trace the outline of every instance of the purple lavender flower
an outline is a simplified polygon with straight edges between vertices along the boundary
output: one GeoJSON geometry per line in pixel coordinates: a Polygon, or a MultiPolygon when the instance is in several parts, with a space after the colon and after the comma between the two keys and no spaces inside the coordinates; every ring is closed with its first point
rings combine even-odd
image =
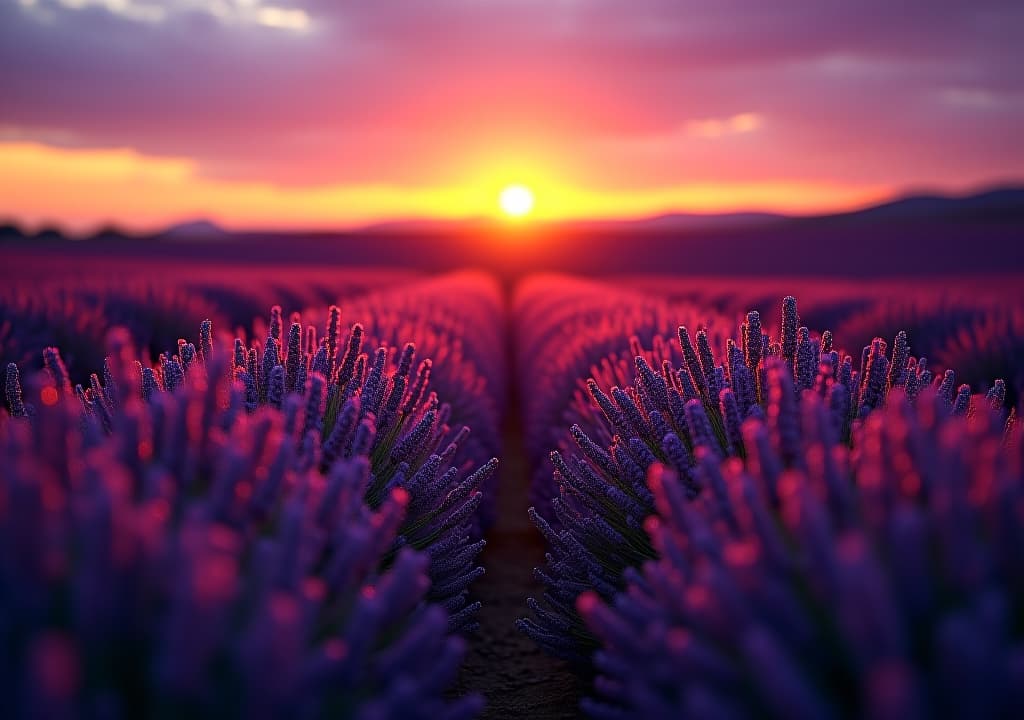
{"type": "Polygon", "coordinates": [[[335,304],[329,307],[325,339],[325,346],[327,354],[327,361],[328,365],[325,373],[328,377],[332,375],[337,361],[337,346],[340,327],[340,323],[341,315],[340,310],[335,304]]]}
{"type": "Polygon", "coordinates": [[[742,327],[741,341],[744,352],[744,359],[753,373],[760,365],[764,357],[765,346],[763,342],[763,336],[759,313],[755,311],[747,312],[746,321],[742,327]]]}
{"type": "Polygon", "coordinates": [[[794,377],[799,377],[797,353],[800,347],[798,337],[800,322],[796,298],[792,296],[786,296],[783,300],[781,330],[781,346],[782,356],[794,377]]]}
{"type": "Polygon", "coordinates": [[[297,384],[300,364],[304,363],[305,359],[300,346],[301,341],[302,327],[300,323],[296,322],[290,325],[285,361],[286,371],[284,379],[284,388],[289,391],[294,391],[297,384]]]}
{"type": "Polygon", "coordinates": [[[280,305],[274,305],[271,309],[271,318],[269,326],[269,335],[275,342],[280,343],[282,337],[283,327],[283,320],[282,309],[280,305]]]}
{"type": "Polygon", "coordinates": [[[71,384],[69,375],[58,348],[52,347],[48,347],[43,350],[44,367],[53,380],[53,386],[62,397],[71,395],[71,384]]]}
{"type": "Polygon", "coordinates": [[[200,325],[200,353],[204,362],[209,362],[212,358],[213,345],[212,332],[212,321],[206,318],[200,325]]]}
{"type": "Polygon", "coordinates": [[[6,367],[5,394],[8,408],[12,417],[24,417],[28,414],[23,398],[19,372],[16,364],[10,363],[6,367]]]}

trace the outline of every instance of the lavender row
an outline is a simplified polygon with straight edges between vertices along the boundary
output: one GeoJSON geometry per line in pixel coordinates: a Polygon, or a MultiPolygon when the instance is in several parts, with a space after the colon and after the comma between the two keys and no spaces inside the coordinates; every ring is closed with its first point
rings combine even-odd
{"type": "Polygon", "coordinates": [[[979,389],[996,376],[1006,379],[1008,396],[1017,399],[1024,380],[1019,359],[1024,339],[1024,289],[1011,277],[958,277],[956,283],[924,277],[859,280],[798,278],[689,278],[648,276],[616,278],[616,285],[654,295],[669,303],[692,303],[711,313],[739,319],[750,309],[756,309],[768,318],[779,298],[798,286],[804,323],[812,328],[831,328],[850,350],[868,345],[877,336],[891,339],[900,331],[906,332],[918,354],[929,358],[941,368],[954,367],[963,381],[979,389]]]}
{"type": "MultiPolygon", "coordinates": [[[[345,298],[346,315],[362,320],[366,347],[387,343],[390,354],[406,342],[414,342],[422,355],[432,359],[432,386],[450,403],[453,421],[473,427],[474,433],[463,443],[460,460],[467,458],[479,464],[500,453],[499,419],[503,411],[506,372],[500,292],[494,280],[481,274],[464,272],[429,278],[408,278],[407,271],[344,273],[283,268],[268,270],[249,268],[237,278],[210,268],[186,269],[171,267],[161,280],[120,279],[91,273],[82,278],[42,279],[28,277],[8,283],[0,297],[0,353],[5,365],[13,361],[23,369],[41,367],[44,347],[58,346],[73,378],[83,383],[103,362],[103,339],[113,326],[127,327],[142,356],[157,363],[159,354],[182,338],[191,336],[204,318],[243,339],[244,344],[263,343],[268,333],[267,320],[257,320],[253,330],[247,329],[256,311],[261,313],[270,305],[261,303],[272,291],[281,294],[286,314],[296,309],[309,319],[323,313],[323,304],[311,309],[306,303],[322,297],[345,298]]],[[[480,516],[485,526],[494,520],[490,486],[480,516]]]]}
{"type": "MultiPolygon", "coordinates": [[[[395,348],[405,341],[415,342],[418,352],[432,360],[431,386],[450,406],[453,420],[474,430],[460,445],[461,456],[478,465],[502,454],[500,423],[506,407],[507,368],[503,300],[497,282],[487,275],[473,272],[457,272],[419,281],[403,292],[385,291],[370,293],[355,299],[346,308],[350,316],[360,318],[369,337],[395,348]]],[[[478,515],[485,529],[495,521],[496,475],[491,475],[483,484],[484,499],[478,515]]]]}
{"type": "Polygon", "coordinates": [[[342,272],[332,267],[271,266],[186,262],[169,258],[161,261],[159,274],[146,270],[146,265],[136,260],[107,257],[100,261],[62,264],[21,256],[16,265],[18,272],[5,274],[0,290],[0,358],[4,364],[15,362],[22,367],[38,367],[40,350],[46,346],[60,346],[71,371],[90,371],[102,362],[103,338],[112,327],[127,327],[144,355],[154,357],[182,337],[188,337],[203,319],[211,319],[216,326],[244,336],[254,319],[275,303],[292,310],[349,304],[366,295],[419,287],[424,278],[416,273],[396,269],[378,270],[367,268],[342,272]]]}
{"type": "MultiPolygon", "coordinates": [[[[644,293],[619,291],[604,283],[566,276],[541,276],[528,277],[518,286],[513,308],[516,329],[515,348],[520,384],[524,391],[520,398],[526,445],[531,467],[531,503],[546,510],[559,490],[551,483],[553,469],[549,457],[550,450],[564,440],[569,399],[586,391],[585,379],[596,373],[614,374],[619,356],[626,357],[632,346],[654,347],[659,354],[676,361],[681,359],[677,351],[662,339],[673,333],[681,320],[705,327],[717,340],[728,325],[724,317],[704,312],[689,302],[668,303],[644,293]]],[[[617,384],[629,384],[631,375],[617,378],[617,384]]]]}
{"type": "MultiPolygon", "coordinates": [[[[757,311],[748,312],[737,339],[720,345],[705,331],[678,327],[678,354],[667,351],[667,344],[657,339],[647,351],[635,340],[629,355],[616,354],[595,365],[585,396],[578,392],[566,412],[572,422],[570,436],[551,457],[555,495],[548,509],[531,510],[531,516],[551,547],[547,565],[535,571],[546,589],[542,599],[527,602],[533,614],[518,625],[548,652],[586,665],[598,643],[577,612],[576,598],[592,590],[608,601],[623,589],[624,572],[658,556],[643,529],[644,519],[654,511],[654,498],[646,483],[648,469],[659,462],[675,470],[693,498],[705,491],[697,474],[699,455],[746,460],[770,449],[786,469],[801,462],[801,409],[805,401],[821,403],[830,446],[849,446],[857,428],[896,391],[911,401],[928,389],[934,390],[947,415],[966,416],[979,404],[968,385],[957,385],[953,370],[933,375],[925,359],[912,356],[907,335],[898,332],[891,347],[879,337],[863,350],[858,361],[839,350],[828,330],[814,335],[801,323],[795,298],[785,298],[775,338],[768,334],[757,311]],[[741,431],[745,419],[761,419],[769,431],[757,440],[767,447],[750,448],[741,431]]],[[[1007,387],[1000,379],[988,391],[986,404],[1002,407],[1007,387]]]]}
{"type": "Polygon", "coordinates": [[[131,338],[117,331],[103,372],[74,387],[56,348],[45,350],[45,376],[23,397],[16,365],[7,369],[7,399],[13,417],[3,422],[4,456],[10,467],[0,525],[5,536],[3,613],[10,622],[6,678],[29,693],[18,699],[23,713],[46,707],[72,717],[103,711],[118,716],[183,712],[274,716],[287,706],[302,715],[380,717],[467,716],[480,706],[476,697],[446,704],[441,695],[457,668],[463,645],[448,633],[472,628],[479,604],[468,602],[467,586],[484,571],[476,565],[483,487],[494,473],[494,460],[481,464],[460,450],[469,428],[450,425],[451,410],[430,388],[432,363],[416,362],[414,345],[363,353],[364,329],[357,324],[344,337],[337,308],[331,308],[323,335],[274,308],[264,341],[221,346],[210,322],[203,322],[196,344],[183,341],[151,367],[133,359],[131,338]],[[123,542],[140,551],[118,555],[123,542]],[[81,557],[77,546],[96,548],[81,557]]]}
{"type": "Polygon", "coordinates": [[[1024,710],[1024,633],[1019,622],[1024,606],[1024,448],[1020,426],[1006,428],[1004,411],[981,404],[970,417],[951,415],[945,400],[929,389],[912,406],[900,389],[857,429],[853,453],[833,444],[827,405],[813,393],[802,404],[800,454],[789,470],[770,440],[771,428],[762,418],[751,418],[741,427],[745,445],[754,451],[746,463],[699,451],[695,477],[700,493],[674,469],[653,465],[648,482],[658,512],[644,523],[655,558],[627,572],[627,587],[607,601],[591,590],[579,596],[577,607],[598,639],[596,697],[583,702],[584,711],[595,718],[934,718],[1020,717],[1024,710]]]}

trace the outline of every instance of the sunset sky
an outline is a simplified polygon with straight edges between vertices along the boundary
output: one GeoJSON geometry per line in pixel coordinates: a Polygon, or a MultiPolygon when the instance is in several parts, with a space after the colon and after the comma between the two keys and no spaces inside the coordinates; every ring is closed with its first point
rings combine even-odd
{"type": "Polygon", "coordinates": [[[163,0],[0,0],[0,215],[34,228],[46,222],[81,231],[108,222],[143,230],[204,216],[232,228],[337,228],[410,217],[463,217],[493,214],[502,187],[519,182],[535,191],[537,218],[634,217],[673,211],[771,210],[803,213],[847,208],[918,188],[957,192],[1024,179],[1024,3],[1015,1],[879,0],[801,2],[742,0],[163,0]]]}

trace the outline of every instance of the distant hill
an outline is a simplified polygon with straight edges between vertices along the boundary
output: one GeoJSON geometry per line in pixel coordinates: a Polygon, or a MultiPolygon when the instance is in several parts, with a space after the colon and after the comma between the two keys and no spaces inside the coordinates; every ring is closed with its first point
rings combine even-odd
{"type": "Polygon", "coordinates": [[[20,240],[24,238],[22,230],[16,223],[11,222],[0,224],[0,240],[20,240]]]}
{"type": "Polygon", "coordinates": [[[198,240],[223,239],[233,234],[211,221],[200,219],[171,226],[157,235],[157,237],[166,240],[198,240]]]}
{"type": "Polygon", "coordinates": [[[817,216],[813,219],[839,223],[853,221],[862,222],[920,219],[980,219],[1000,217],[1019,217],[1024,215],[1024,188],[1001,188],[965,196],[954,197],[937,195],[911,195],[851,212],[817,216]]]}
{"type": "Polygon", "coordinates": [[[715,214],[689,213],[670,213],[653,217],[630,220],[584,221],[559,223],[564,226],[597,230],[614,230],[619,231],[633,229],[663,231],[688,231],[706,229],[719,229],[756,226],[774,223],[790,219],[790,216],[763,212],[738,212],[715,214]]]}
{"type": "Polygon", "coordinates": [[[414,218],[390,220],[371,224],[354,231],[359,233],[380,234],[402,234],[415,233],[436,234],[450,232],[463,233],[481,231],[493,231],[498,224],[497,219],[486,217],[474,217],[470,218],[448,219],[414,218]]]}

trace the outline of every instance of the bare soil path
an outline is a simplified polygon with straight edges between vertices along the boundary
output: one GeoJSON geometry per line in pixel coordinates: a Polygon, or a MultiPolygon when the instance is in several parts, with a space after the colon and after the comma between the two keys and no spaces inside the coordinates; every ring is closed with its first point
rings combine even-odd
{"type": "MultiPolygon", "coordinates": [[[[541,586],[533,578],[533,568],[544,561],[544,542],[527,517],[529,468],[523,443],[523,430],[515,368],[509,367],[510,383],[506,416],[503,422],[503,455],[501,459],[496,523],[487,534],[488,544],[480,557],[487,573],[473,585],[473,595],[484,604],[479,614],[481,629],[471,640],[456,688],[458,694],[473,691],[486,695],[487,705],[482,718],[506,720],[517,718],[548,720],[579,717],[578,702],[585,685],[566,663],[550,658],[514,626],[515,620],[526,612],[525,598],[541,593],[541,586]]],[[[507,336],[511,345],[514,329],[510,320],[507,336]]],[[[510,366],[515,354],[509,347],[510,366]]]]}

